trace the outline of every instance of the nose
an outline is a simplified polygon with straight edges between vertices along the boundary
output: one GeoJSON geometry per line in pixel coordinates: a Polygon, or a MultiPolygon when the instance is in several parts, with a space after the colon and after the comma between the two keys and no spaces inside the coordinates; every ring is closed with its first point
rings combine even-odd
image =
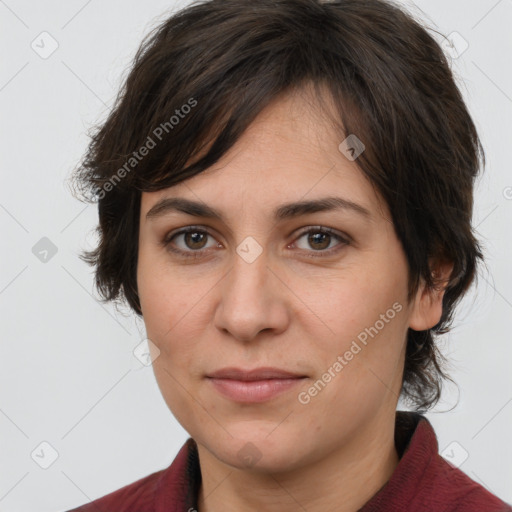
{"type": "Polygon", "coordinates": [[[288,303],[290,292],[278,275],[278,270],[270,268],[267,255],[264,251],[253,261],[235,253],[233,259],[233,266],[222,280],[219,289],[219,301],[216,309],[214,321],[217,328],[229,333],[233,337],[240,341],[247,342],[254,340],[264,332],[278,334],[286,330],[289,323],[290,309],[288,303]]]}

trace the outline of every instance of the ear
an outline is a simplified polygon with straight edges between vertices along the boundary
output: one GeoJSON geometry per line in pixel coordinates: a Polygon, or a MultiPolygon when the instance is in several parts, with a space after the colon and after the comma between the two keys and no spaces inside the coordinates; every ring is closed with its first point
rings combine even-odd
{"type": "Polygon", "coordinates": [[[422,278],[414,299],[409,321],[409,327],[414,330],[420,331],[429,329],[433,327],[440,321],[442,314],[442,304],[445,291],[453,269],[453,263],[449,262],[441,262],[431,267],[432,276],[436,284],[433,289],[427,288],[424,278],[422,278]]]}

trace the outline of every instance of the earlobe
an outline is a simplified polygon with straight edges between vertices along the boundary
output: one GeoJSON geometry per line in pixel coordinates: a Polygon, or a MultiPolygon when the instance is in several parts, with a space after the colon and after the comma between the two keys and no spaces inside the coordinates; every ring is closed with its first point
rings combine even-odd
{"type": "Polygon", "coordinates": [[[443,297],[453,269],[453,263],[445,263],[434,266],[432,271],[432,275],[435,285],[433,288],[427,287],[425,280],[422,278],[415,297],[410,316],[409,327],[414,330],[419,331],[429,329],[433,327],[440,321],[443,310],[443,297]]]}

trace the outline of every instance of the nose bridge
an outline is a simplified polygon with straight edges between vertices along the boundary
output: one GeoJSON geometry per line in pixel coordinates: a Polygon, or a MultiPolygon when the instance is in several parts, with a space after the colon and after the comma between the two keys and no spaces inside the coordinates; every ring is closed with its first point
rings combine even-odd
{"type": "Polygon", "coordinates": [[[266,292],[266,285],[268,284],[269,272],[267,267],[268,263],[268,252],[253,236],[247,236],[236,248],[236,252],[233,259],[233,266],[228,276],[228,280],[230,291],[235,294],[237,303],[252,304],[257,306],[258,302],[266,292]]]}
{"type": "Polygon", "coordinates": [[[225,277],[222,288],[215,320],[217,327],[230,332],[235,338],[248,340],[253,339],[262,329],[281,329],[286,318],[278,297],[279,290],[272,281],[272,274],[268,267],[269,262],[268,251],[252,237],[247,237],[236,248],[231,269],[225,277]]]}

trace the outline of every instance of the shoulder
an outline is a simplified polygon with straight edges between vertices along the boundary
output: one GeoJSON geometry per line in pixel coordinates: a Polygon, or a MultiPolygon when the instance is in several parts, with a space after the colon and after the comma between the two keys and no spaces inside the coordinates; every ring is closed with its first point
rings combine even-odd
{"type": "Polygon", "coordinates": [[[437,437],[432,425],[425,415],[409,411],[397,411],[395,434],[395,441],[400,460],[388,483],[362,508],[359,512],[379,512],[386,510],[399,512],[512,512],[512,507],[490,492],[483,486],[469,477],[464,471],[440,455],[437,437]]]}
{"type": "Polygon", "coordinates": [[[196,455],[195,442],[190,437],[181,448],[169,467],[155,472],[102,497],[66,512],[153,512],[166,510],[170,504],[182,506],[187,498],[186,494],[189,489],[191,477],[190,462],[194,460],[196,455]]]}
{"type": "Polygon", "coordinates": [[[69,512],[111,512],[114,510],[117,512],[130,512],[134,510],[138,512],[153,512],[154,508],[154,496],[159,481],[166,470],[160,470],[140,479],[98,499],[68,511],[69,512]]]}
{"type": "Polygon", "coordinates": [[[512,512],[512,506],[503,501],[465,473],[438,454],[432,457],[429,469],[431,473],[429,496],[430,506],[435,510],[450,512],[512,512]]]}

